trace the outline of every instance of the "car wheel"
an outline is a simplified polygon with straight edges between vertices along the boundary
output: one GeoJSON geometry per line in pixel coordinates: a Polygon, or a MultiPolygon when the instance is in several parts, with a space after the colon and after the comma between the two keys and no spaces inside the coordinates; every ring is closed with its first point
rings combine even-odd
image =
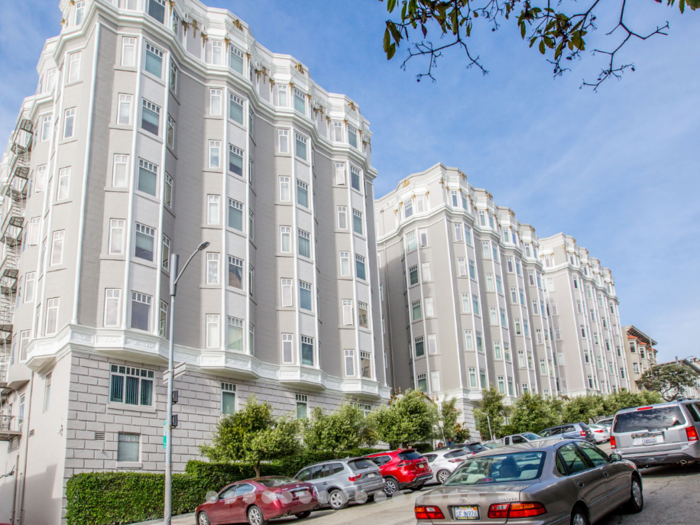
{"type": "Polygon", "coordinates": [[[445,482],[449,477],[451,473],[449,471],[445,470],[440,470],[437,474],[436,478],[437,480],[440,484],[444,484],[445,482]]]}
{"type": "Polygon", "coordinates": [[[344,493],[340,490],[332,490],[329,494],[329,504],[333,510],[341,510],[347,507],[348,503],[348,499],[344,493]]]}
{"type": "Polygon", "coordinates": [[[304,519],[310,516],[311,515],[311,511],[306,511],[302,512],[294,515],[298,519],[304,519]]]}
{"type": "Polygon", "coordinates": [[[210,521],[206,513],[207,512],[201,511],[197,517],[197,525],[210,525],[210,521]]]}
{"type": "Polygon", "coordinates": [[[589,525],[589,521],[586,512],[580,507],[576,507],[573,511],[571,517],[571,525],[589,525]]]}
{"type": "Polygon", "coordinates": [[[631,491],[631,497],[625,506],[625,511],[632,513],[640,513],[643,509],[644,503],[643,492],[641,482],[636,476],[632,478],[631,491]]]}
{"type": "Polygon", "coordinates": [[[399,491],[399,485],[397,481],[393,478],[388,477],[390,478],[385,478],[385,486],[384,490],[388,497],[389,496],[393,496],[393,494],[399,491]]]}
{"type": "Polygon", "coordinates": [[[264,519],[263,513],[260,508],[254,505],[249,508],[247,513],[248,523],[251,525],[267,525],[268,521],[264,519]]]}

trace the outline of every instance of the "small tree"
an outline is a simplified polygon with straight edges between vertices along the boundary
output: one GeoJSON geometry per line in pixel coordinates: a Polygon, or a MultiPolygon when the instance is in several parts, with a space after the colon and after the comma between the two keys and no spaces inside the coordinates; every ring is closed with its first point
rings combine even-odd
{"type": "Polygon", "coordinates": [[[562,419],[562,423],[575,423],[580,422],[587,423],[597,417],[605,415],[604,404],[604,397],[599,395],[587,395],[573,398],[566,402],[563,409],[562,419]]]}
{"type": "Polygon", "coordinates": [[[561,420],[561,412],[556,410],[557,403],[552,403],[547,399],[543,398],[540,394],[532,394],[529,392],[524,392],[521,397],[517,400],[511,413],[509,426],[505,427],[510,434],[529,432],[537,433],[546,428],[560,424],[561,420]]]}
{"type": "Polygon", "coordinates": [[[474,410],[477,428],[481,435],[482,439],[496,439],[505,435],[505,418],[509,413],[503,402],[505,396],[498,391],[492,384],[489,389],[482,390],[482,402],[480,408],[474,410]]]}
{"type": "Polygon", "coordinates": [[[276,418],[272,416],[272,406],[267,402],[259,404],[255,395],[250,395],[242,411],[224,416],[218,423],[212,438],[212,443],[199,445],[201,453],[212,461],[219,462],[234,462],[243,461],[252,463],[256,476],[260,478],[260,465],[262,461],[293,455],[299,452],[300,446],[298,437],[300,429],[299,422],[288,417],[276,418]]]}
{"type": "Polygon", "coordinates": [[[684,397],[685,389],[694,386],[697,379],[697,374],[687,366],[673,363],[674,364],[658,365],[654,366],[645,372],[640,379],[636,381],[638,386],[647,390],[659,392],[665,401],[670,401],[684,397]]]}
{"type": "Polygon", "coordinates": [[[305,445],[312,451],[331,451],[337,459],[340,452],[344,452],[358,447],[370,440],[371,433],[368,427],[368,421],[365,417],[362,409],[356,405],[349,403],[345,403],[332,413],[326,414],[321,407],[317,407],[313,410],[312,415],[305,423],[304,434],[305,445]]]}
{"type": "Polygon", "coordinates": [[[420,390],[407,390],[403,395],[394,399],[389,406],[384,406],[368,415],[370,425],[376,430],[379,439],[388,443],[393,449],[402,446],[406,446],[429,439],[434,435],[433,427],[438,424],[437,408],[425,396],[420,390]]]}
{"type": "MultiPolygon", "coordinates": [[[[449,439],[456,440],[456,431],[458,427],[457,421],[460,413],[456,406],[457,401],[455,397],[442,403],[441,410],[441,419],[444,425],[444,436],[448,441],[449,439]]],[[[441,432],[440,439],[443,437],[441,432]]]]}

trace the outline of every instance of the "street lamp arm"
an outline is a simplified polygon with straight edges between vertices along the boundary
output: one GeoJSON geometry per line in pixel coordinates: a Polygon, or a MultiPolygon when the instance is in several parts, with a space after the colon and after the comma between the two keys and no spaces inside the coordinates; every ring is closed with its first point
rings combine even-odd
{"type": "MultiPolygon", "coordinates": [[[[208,242],[202,242],[198,247],[190,256],[181,270],[177,275],[172,282],[171,295],[175,295],[176,285],[190,263],[197,253],[207,248],[211,244],[208,242]]],[[[176,267],[174,271],[177,271],[176,267]]]]}

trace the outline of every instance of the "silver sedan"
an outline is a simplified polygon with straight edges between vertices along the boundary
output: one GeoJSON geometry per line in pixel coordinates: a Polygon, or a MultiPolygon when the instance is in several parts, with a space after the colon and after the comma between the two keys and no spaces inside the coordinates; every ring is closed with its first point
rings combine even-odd
{"type": "Polygon", "coordinates": [[[515,523],[526,525],[591,525],[624,503],[630,513],[640,512],[643,508],[642,478],[635,465],[614,454],[610,456],[588,442],[580,440],[563,440],[554,442],[541,441],[500,448],[478,454],[464,461],[445,482],[442,487],[422,495],[415,502],[415,514],[419,525],[460,523],[491,524],[515,523]]]}

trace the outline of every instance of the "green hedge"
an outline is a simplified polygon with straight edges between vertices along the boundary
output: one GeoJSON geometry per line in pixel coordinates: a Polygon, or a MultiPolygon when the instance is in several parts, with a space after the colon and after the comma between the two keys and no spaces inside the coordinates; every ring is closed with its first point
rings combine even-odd
{"type": "MultiPolygon", "coordinates": [[[[66,489],[67,503],[67,521],[69,525],[120,525],[153,519],[162,518],[164,501],[164,475],[132,472],[99,472],[78,474],[68,480],[66,489]]],[[[219,490],[229,483],[254,477],[255,473],[252,465],[246,464],[211,463],[200,461],[189,461],[186,466],[185,474],[173,474],[172,514],[176,515],[191,512],[205,500],[207,492],[219,490]]],[[[306,453],[301,455],[263,464],[261,468],[261,475],[283,475],[292,477],[305,466],[322,461],[335,459],[332,453],[306,453]]],[[[372,449],[358,449],[344,453],[339,457],[354,457],[376,452],[372,449]]]]}

